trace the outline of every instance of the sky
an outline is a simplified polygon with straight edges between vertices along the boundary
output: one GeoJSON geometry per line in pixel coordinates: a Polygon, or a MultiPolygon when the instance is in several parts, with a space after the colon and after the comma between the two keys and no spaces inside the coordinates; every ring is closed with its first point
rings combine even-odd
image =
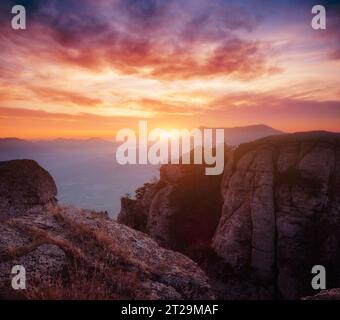
{"type": "Polygon", "coordinates": [[[147,119],[151,127],[165,128],[228,127],[263,124],[288,132],[316,130],[340,131],[340,1],[317,1],[326,8],[326,30],[314,30],[311,26],[313,1],[289,1],[163,0],[30,0],[12,1],[2,0],[0,4],[0,137],[16,137],[28,139],[39,139],[63,137],[113,137],[120,128],[137,128],[139,120],[147,119]],[[24,5],[27,13],[27,30],[13,30],[11,26],[11,8],[16,4],[24,5]]]}

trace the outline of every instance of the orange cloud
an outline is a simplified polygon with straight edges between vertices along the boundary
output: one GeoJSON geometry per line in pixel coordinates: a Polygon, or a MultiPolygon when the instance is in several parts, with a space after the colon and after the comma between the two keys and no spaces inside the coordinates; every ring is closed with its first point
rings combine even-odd
{"type": "Polygon", "coordinates": [[[330,15],[327,30],[318,33],[302,23],[300,13],[311,14],[304,3],[292,7],[268,3],[268,11],[252,3],[239,6],[236,2],[188,0],[155,1],[151,0],[84,0],[81,5],[69,0],[47,1],[28,0],[29,26],[25,32],[16,32],[10,28],[8,1],[0,2],[0,106],[0,125],[1,135],[40,136],[74,136],[109,135],[118,127],[135,125],[138,117],[147,117],[158,127],[229,126],[264,123],[286,131],[320,129],[339,130],[338,79],[339,60],[334,60],[339,54],[338,22],[330,15]],[[267,13],[274,9],[278,11],[274,18],[267,13]],[[283,21],[281,26],[273,21],[283,21]]]}
{"type": "Polygon", "coordinates": [[[44,101],[50,102],[65,103],[69,103],[81,106],[90,107],[97,106],[103,102],[97,98],[92,98],[81,95],[74,92],[51,88],[45,87],[36,87],[32,86],[28,88],[36,94],[38,98],[44,101]]]}

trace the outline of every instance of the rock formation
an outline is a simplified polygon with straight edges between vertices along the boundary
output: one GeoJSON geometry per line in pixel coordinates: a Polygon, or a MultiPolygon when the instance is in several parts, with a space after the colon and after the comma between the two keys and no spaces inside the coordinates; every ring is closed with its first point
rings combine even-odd
{"type": "Polygon", "coordinates": [[[0,162],[0,219],[20,213],[34,206],[54,206],[56,202],[57,189],[54,181],[50,174],[38,165],[35,161],[29,160],[14,160],[10,161],[0,162]]]}
{"type": "MultiPolygon", "coordinates": [[[[214,181],[202,172],[189,166],[165,166],[161,167],[160,187],[143,207],[144,230],[163,245],[170,246],[187,253],[188,246],[192,247],[199,244],[199,232],[205,244],[221,259],[226,278],[217,279],[217,287],[222,287],[222,297],[240,298],[272,298],[297,299],[315,293],[310,284],[313,276],[310,271],[314,265],[323,265],[327,271],[327,284],[331,287],[340,286],[340,135],[324,132],[308,132],[268,137],[241,145],[227,157],[223,177],[214,181]],[[234,296],[230,295],[231,291],[237,292],[234,296]]],[[[134,202],[135,208],[143,203],[143,198],[134,202]]],[[[123,205],[121,217],[129,214],[123,205]]]]}
{"type": "Polygon", "coordinates": [[[34,161],[16,161],[0,162],[0,197],[1,201],[0,222],[0,298],[83,299],[209,299],[214,297],[204,273],[195,263],[182,254],[161,248],[157,243],[145,234],[118,223],[104,214],[87,210],[58,206],[55,199],[56,188],[52,177],[34,161]],[[14,265],[25,266],[27,279],[26,290],[16,291],[11,288],[11,270],[14,265]]]}
{"type": "Polygon", "coordinates": [[[222,199],[220,193],[221,176],[205,176],[204,165],[163,165],[160,171],[160,180],[152,184],[145,185],[142,189],[138,189],[138,193],[137,200],[122,198],[122,208],[118,217],[118,221],[149,234],[161,244],[164,246],[184,251],[183,249],[195,249],[192,247],[204,246],[210,242],[218,223],[221,212],[222,199]],[[136,221],[144,221],[136,226],[136,221]]]}
{"type": "Polygon", "coordinates": [[[212,246],[216,253],[223,258],[226,263],[236,269],[250,270],[255,279],[272,286],[277,297],[288,298],[298,298],[312,292],[311,284],[311,270],[314,265],[322,265],[326,267],[328,283],[336,286],[340,286],[340,139],[340,135],[323,133],[303,133],[264,139],[243,146],[235,152],[233,165],[225,171],[221,189],[224,200],[221,218],[212,242],[212,246]]]}

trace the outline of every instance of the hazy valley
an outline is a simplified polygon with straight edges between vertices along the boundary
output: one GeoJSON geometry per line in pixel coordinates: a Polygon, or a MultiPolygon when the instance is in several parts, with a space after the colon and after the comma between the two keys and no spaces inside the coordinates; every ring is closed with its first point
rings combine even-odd
{"type": "MultiPolygon", "coordinates": [[[[134,195],[134,190],[141,185],[159,176],[159,165],[120,165],[116,163],[115,156],[116,142],[95,138],[85,140],[69,139],[61,139],[42,141],[28,141],[15,138],[0,138],[0,161],[16,159],[33,159],[49,171],[54,178],[58,188],[58,196],[60,203],[71,204],[77,207],[86,208],[102,211],[108,211],[111,216],[115,217],[120,212],[120,198],[127,194],[134,195]]],[[[247,127],[225,128],[225,141],[232,146],[266,136],[281,133],[279,131],[264,125],[256,125],[247,127]]]]}

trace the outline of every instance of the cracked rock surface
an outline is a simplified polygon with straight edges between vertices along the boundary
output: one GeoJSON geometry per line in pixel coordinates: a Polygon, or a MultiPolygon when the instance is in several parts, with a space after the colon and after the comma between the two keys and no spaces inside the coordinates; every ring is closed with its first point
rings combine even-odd
{"type": "Polygon", "coordinates": [[[310,293],[311,270],[314,265],[324,265],[327,271],[328,282],[334,285],[340,286],[340,135],[327,133],[302,133],[262,139],[244,146],[235,152],[233,165],[226,169],[222,184],[223,204],[221,218],[212,241],[212,246],[217,253],[229,265],[236,269],[250,270],[253,277],[262,283],[267,283],[272,286],[275,295],[284,298],[294,299],[310,293]]]}

